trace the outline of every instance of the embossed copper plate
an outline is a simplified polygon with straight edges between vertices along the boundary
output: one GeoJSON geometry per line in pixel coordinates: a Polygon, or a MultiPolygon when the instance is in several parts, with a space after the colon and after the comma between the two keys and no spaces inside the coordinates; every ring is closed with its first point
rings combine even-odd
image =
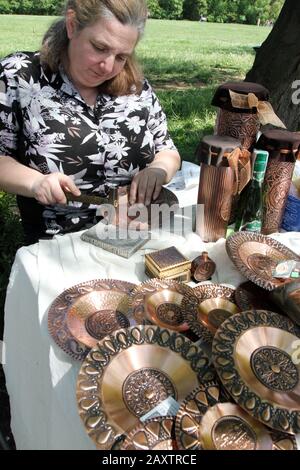
{"type": "Polygon", "coordinates": [[[150,419],[143,423],[138,424],[129,434],[119,449],[121,450],[176,450],[177,448],[174,429],[175,423],[175,417],[158,417],[150,419]]]}
{"type": "Polygon", "coordinates": [[[228,255],[231,259],[239,271],[247,278],[259,286],[270,291],[282,284],[282,281],[273,277],[272,273],[278,262],[291,259],[300,261],[300,257],[279,242],[264,235],[250,232],[239,232],[230,236],[226,241],[226,247],[228,255]]]}
{"type": "Polygon", "coordinates": [[[209,406],[212,406],[218,402],[220,398],[220,391],[219,384],[215,381],[205,383],[201,383],[182,403],[176,417],[175,429],[178,448],[181,450],[200,450],[202,449],[200,441],[199,430],[199,425],[203,415],[205,414],[209,406]]]}
{"type": "Polygon", "coordinates": [[[229,403],[219,403],[210,407],[204,415],[199,425],[199,439],[204,450],[272,450],[273,446],[273,442],[267,428],[259,422],[255,420],[247,413],[235,404],[229,403]]]}
{"type": "Polygon", "coordinates": [[[218,328],[226,318],[240,311],[234,302],[234,289],[218,284],[203,284],[193,289],[193,293],[198,299],[198,309],[185,310],[184,315],[191,329],[197,336],[207,343],[211,343],[214,335],[218,328]]]}
{"type": "Polygon", "coordinates": [[[95,280],[82,283],[74,286],[66,290],[56,298],[50,307],[48,314],[48,328],[54,340],[61,348],[75,359],[82,361],[89,351],[97,342],[108,334],[117,329],[129,326],[135,322],[130,312],[128,301],[128,294],[136,285],[128,282],[108,279],[106,280],[95,280]]]}
{"type": "Polygon", "coordinates": [[[116,438],[121,434],[129,432],[139,423],[139,419],[165,399],[171,396],[180,403],[191,391],[198,386],[199,380],[206,381],[212,380],[215,374],[209,366],[209,360],[202,350],[182,335],[172,331],[151,325],[119,330],[108,336],[94,347],[84,361],[78,376],[77,387],[77,394],[78,410],[87,432],[99,449],[108,449],[112,447],[116,438]]]}
{"type": "Polygon", "coordinates": [[[218,330],[213,341],[213,362],[221,380],[235,401],[250,414],[269,427],[280,431],[294,434],[300,432],[300,365],[298,360],[297,351],[300,335],[300,328],[287,318],[273,312],[262,310],[252,310],[235,315],[224,322],[218,330]]]}
{"type": "Polygon", "coordinates": [[[274,431],[270,433],[271,438],[273,442],[273,450],[298,450],[297,441],[295,437],[295,436],[288,434],[274,431]]]}
{"type": "Polygon", "coordinates": [[[129,297],[133,315],[139,322],[148,321],[159,326],[180,332],[187,331],[189,327],[184,318],[188,312],[196,312],[198,303],[197,299],[193,294],[193,289],[181,283],[174,280],[161,280],[156,278],[138,285],[131,293],[129,297]]]}

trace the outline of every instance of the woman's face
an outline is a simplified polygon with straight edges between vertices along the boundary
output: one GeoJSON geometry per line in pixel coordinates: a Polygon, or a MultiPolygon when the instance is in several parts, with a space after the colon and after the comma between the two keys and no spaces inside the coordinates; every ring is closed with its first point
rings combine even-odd
{"type": "Polygon", "coordinates": [[[74,12],[70,9],[67,13],[66,22],[69,44],[68,51],[69,67],[68,71],[75,85],[80,88],[96,88],[104,82],[118,75],[125,65],[127,59],[133,52],[138,39],[138,32],[135,27],[121,24],[117,19],[103,19],[99,20],[91,26],[88,26],[78,32],[77,33],[74,12]]]}

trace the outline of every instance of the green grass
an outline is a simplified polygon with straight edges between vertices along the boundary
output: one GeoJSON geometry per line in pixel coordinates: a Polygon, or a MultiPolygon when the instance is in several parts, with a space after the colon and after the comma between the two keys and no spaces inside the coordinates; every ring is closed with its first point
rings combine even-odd
{"type": "MultiPolygon", "coordinates": [[[[260,44],[267,36],[270,31],[269,27],[260,27],[244,25],[203,23],[183,21],[150,20],[147,25],[145,35],[138,47],[138,55],[146,76],[155,88],[167,115],[171,134],[184,160],[194,161],[195,148],[203,135],[212,133],[215,119],[216,109],[209,105],[215,89],[223,81],[243,79],[253,62],[254,58],[253,46],[260,44]]],[[[54,18],[53,17],[0,15],[0,58],[15,50],[37,50],[45,31],[54,18]]]]}

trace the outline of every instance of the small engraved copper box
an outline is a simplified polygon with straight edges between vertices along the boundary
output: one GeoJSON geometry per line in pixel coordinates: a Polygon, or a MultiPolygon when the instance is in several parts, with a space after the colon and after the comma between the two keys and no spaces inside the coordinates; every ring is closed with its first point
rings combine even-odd
{"type": "Polygon", "coordinates": [[[155,277],[161,279],[175,279],[178,281],[189,282],[191,277],[191,262],[186,258],[173,246],[168,248],[147,254],[145,256],[145,270],[146,274],[150,277],[155,277]]]}

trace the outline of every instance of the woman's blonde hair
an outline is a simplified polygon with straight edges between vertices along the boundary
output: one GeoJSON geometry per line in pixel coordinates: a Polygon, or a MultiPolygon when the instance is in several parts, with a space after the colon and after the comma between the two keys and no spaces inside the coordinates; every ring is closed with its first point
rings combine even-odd
{"type": "MultiPolygon", "coordinates": [[[[129,25],[137,28],[139,40],[143,33],[147,16],[147,8],[145,0],[67,0],[64,11],[64,17],[52,24],[44,36],[41,51],[41,60],[42,64],[48,66],[53,72],[57,72],[63,58],[67,53],[69,41],[66,28],[66,12],[70,9],[75,12],[77,27],[77,32],[101,19],[116,19],[124,25],[129,25]]],[[[102,91],[117,96],[139,92],[141,91],[143,76],[134,54],[128,58],[123,69],[117,76],[101,85],[102,91]]]]}

